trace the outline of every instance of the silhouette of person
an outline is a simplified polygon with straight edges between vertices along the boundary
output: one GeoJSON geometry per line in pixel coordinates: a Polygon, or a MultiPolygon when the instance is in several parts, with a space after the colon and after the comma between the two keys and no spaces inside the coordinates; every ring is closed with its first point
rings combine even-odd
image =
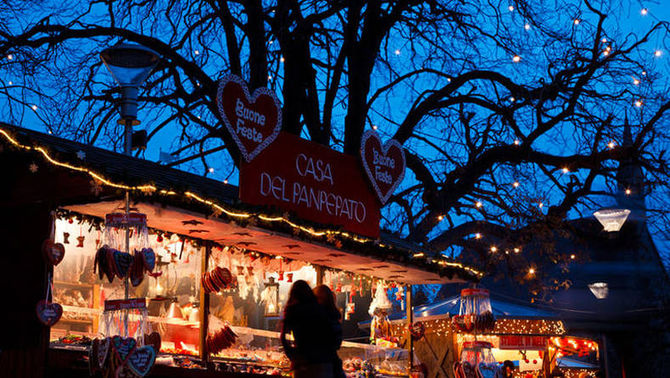
{"type": "Polygon", "coordinates": [[[337,307],[336,302],[336,296],[327,285],[319,285],[314,290],[318,303],[325,309],[330,325],[333,329],[334,337],[332,345],[332,354],[333,372],[334,378],[344,378],[345,374],[342,365],[342,361],[339,357],[337,351],[340,347],[342,342],[342,334],[341,313],[337,307]]]}

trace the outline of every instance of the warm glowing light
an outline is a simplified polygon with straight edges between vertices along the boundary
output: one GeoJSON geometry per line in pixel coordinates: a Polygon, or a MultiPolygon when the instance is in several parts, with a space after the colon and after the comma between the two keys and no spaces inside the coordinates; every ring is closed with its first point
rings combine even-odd
{"type": "Polygon", "coordinates": [[[31,106],[32,110],[36,111],[38,109],[37,105],[33,105],[31,106]]]}
{"type": "Polygon", "coordinates": [[[518,181],[514,181],[516,182],[512,182],[514,183],[512,184],[514,188],[516,188],[520,186],[520,183],[518,181]]]}
{"type": "Polygon", "coordinates": [[[616,147],[616,142],[614,141],[610,141],[607,146],[608,146],[609,149],[612,149],[616,147]]]}
{"type": "Polygon", "coordinates": [[[515,102],[515,98],[514,97],[510,97],[509,100],[511,102],[515,102]]]}
{"type": "Polygon", "coordinates": [[[514,6],[510,5],[508,8],[508,9],[510,12],[514,11],[514,6]]]}
{"type": "Polygon", "coordinates": [[[569,169],[570,168],[564,167],[562,169],[562,173],[566,174],[570,172],[569,169]]]}
{"type": "Polygon", "coordinates": [[[640,12],[641,12],[641,15],[646,16],[648,13],[648,9],[646,8],[642,8],[640,12]]]}
{"type": "Polygon", "coordinates": [[[442,221],[444,218],[444,216],[442,215],[440,215],[437,217],[438,221],[442,221]]]}
{"type": "Polygon", "coordinates": [[[8,54],[7,57],[8,60],[13,60],[13,55],[12,54],[8,54]]]}
{"type": "Polygon", "coordinates": [[[574,25],[580,25],[578,24],[582,21],[580,19],[576,19],[573,21],[574,25]]]}
{"type": "Polygon", "coordinates": [[[601,42],[602,40],[602,43],[607,43],[608,39],[607,41],[607,38],[602,38],[601,42]]]}
{"type": "Polygon", "coordinates": [[[194,53],[195,55],[199,55],[200,54],[199,50],[195,50],[194,53]]]}
{"type": "Polygon", "coordinates": [[[482,206],[482,202],[478,201],[477,201],[475,205],[477,208],[481,208],[482,206]]]}
{"type": "Polygon", "coordinates": [[[516,63],[520,62],[521,58],[519,55],[514,55],[512,59],[512,61],[516,63]]]}
{"type": "Polygon", "coordinates": [[[401,53],[399,49],[396,49],[394,53],[396,54],[394,55],[400,55],[400,53],[401,53]]]}
{"type": "Polygon", "coordinates": [[[647,72],[646,71],[642,71],[642,75],[645,76],[646,76],[647,72]]]}
{"type": "Polygon", "coordinates": [[[495,252],[493,253],[497,252],[497,247],[495,246],[491,246],[490,250],[492,251],[490,252],[495,252]]]}
{"type": "Polygon", "coordinates": [[[626,189],[625,192],[626,195],[630,195],[632,193],[631,189],[626,189]]]}
{"type": "Polygon", "coordinates": [[[634,104],[635,104],[636,107],[642,107],[643,103],[643,101],[641,100],[636,100],[634,104]]]}
{"type": "Polygon", "coordinates": [[[519,253],[520,252],[520,248],[515,248],[513,249],[514,253],[519,253]]]}
{"type": "Polygon", "coordinates": [[[226,184],[228,184],[228,179],[224,179],[223,183],[226,184]]]}
{"type": "Polygon", "coordinates": [[[518,145],[516,146],[520,145],[520,141],[519,139],[515,139],[514,141],[514,145],[518,145]]]}
{"type": "Polygon", "coordinates": [[[544,204],[541,202],[538,203],[539,208],[543,208],[544,204]]]}
{"type": "Polygon", "coordinates": [[[482,235],[480,233],[476,233],[475,236],[476,239],[481,239],[482,235]]]}
{"type": "Polygon", "coordinates": [[[379,129],[378,128],[378,126],[376,125],[372,125],[372,129],[375,130],[379,129]]]}
{"type": "Polygon", "coordinates": [[[633,83],[634,85],[638,85],[640,84],[640,80],[636,79],[638,78],[633,78],[633,83]]]}
{"type": "Polygon", "coordinates": [[[575,254],[571,254],[570,257],[570,259],[574,260],[576,258],[575,254]]]}
{"type": "Polygon", "coordinates": [[[535,269],[533,268],[529,268],[528,272],[530,275],[534,275],[535,273],[535,269]]]}
{"type": "Polygon", "coordinates": [[[655,57],[661,57],[662,53],[662,51],[660,50],[656,50],[654,53],[655,57]]]}
{"type": "Polygon", "coordinates": [[[531,27],[530,24],[526,23],[524,26],[525,31],[526,30],[530,30],[531,27]]]}
{"type": "Polygon", "coordinates": [[[214,169],[215,168],[211,167],[208,169],[209,173],[213,173],[214,171],[214,169]]]}
{"type": "Polygon", "coordinates": [[[283,62],[281,63],[285,62],[285,58],[283,56],[281,57],[280,58],[280,62],[283,62]]]}

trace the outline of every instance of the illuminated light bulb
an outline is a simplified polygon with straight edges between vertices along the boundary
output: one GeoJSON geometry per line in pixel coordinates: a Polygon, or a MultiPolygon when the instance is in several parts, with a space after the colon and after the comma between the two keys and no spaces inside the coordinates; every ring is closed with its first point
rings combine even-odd
{"type": "Polygon", "coordinates": [[[661,50],[657,50],[654,52],[654,56],[657,57],[661,57],[662,53],[662,51],[661,50]]]}
{"type": "Polygon", "coordinates": [[[638,85],[640,84],[640,80],[636,79],[638,78],[633,78],[633,83],[634,85],[638,85]]]}
{"type": "Polygon", "coordinates": [[[214,168],[212,167],[211,167],[207,170],[211,173],[215,172],[214,171],[214,168]]]}
{"type": "Polygon", "coordinates": [[[283,62],[281,63],[285,62],[285,58],[283,56],[281,57],[280,58],[280,62],[283,62]]]}
{"type": "Polygon", "coordinates": [[[450,84],[452,80],[450,77],[449,78],[448,76],[447,80],[450,84]]]}
{"type": "Polygon", "coordinates": [[[514,181],[516,182],[512,182],[514,183],[512,184],[514,188],[516,188],[520,186],[520,183],[518,181],[514,181]]]}
{"type": "Polygon", "coordinates": [[[582,21],[580,19],[576,19],[573,21],[574,25],[580,25],[578,24],[582,21]]]}
{"type": "Polygon", "coordinates": [[[626,189],[625,192],[626,195],[630,195],[632,193],[631,189],[626,189]]]}
{"type": "Polygon", "coordinates": [[[379,129],[378,128],[378,126],[376,125],[372,125],[372,129],[375,130],[379,129]]]}
{"type": "Polygon", "coordinates": [[[200,54],[199,50],[195,50],[194,53],[195,55],[199,55],[200,54]]]}
{"type": "Polygon", "coordinates": [[[270,40],[269,43],[271,45],[275,42],[272,40],[270,40]]]}
{"type": "Polygon", "coordinates": [[[512,61],[516,63],[520,62],[521,58],[519,55],[514,55],[512,59],[512,61]]]}
{"type": "Polygon", "coordinates": [[[495,253],[496,251],[497,253],[497,247],[495,246],[491,246],[490,251],[495,253]]]}
{"type": "Polygon", "coordinates": [[[13,54],[8,54],[7,57],[8,60],[13,60],[13,54]]]}
{"type": "Polygon", "coordinates": [[[518,145],[516,146],[520,145],[520,141],[519,139],[515,139],[514,141],[514,145],[518,145]]]}
{"type": "Polygon", "coordinates": [[[647,72],[646,71],[642,71],[642,75],[645,76],[646,76],[647,72]]]}
{"type": "Polygon", "coordinates": [[[442,221],[444,219],[443,215],[440,215],[437,217],[438,221],[442,221]]]}
{"type": "Polygon", "coordinates": [[[38,105],[33,105],[31,106],[32,110],[36,111],[38,107],[36,106],[38,105]]]}
{"type": "Polygon", "coordinates": [[[530,275],[534,275],[535,273],[535,269],[533,268],[529,268],[528,272],[530,275]]]}
{"type": "Polygon", "coordinates": [[[638,107],[642,107],[643,103],[642,100],[638,100],[636,101],[635,102],[635,106],[638,107]]]}
{"type": "Polygon", "coordinates": [[[477,201],[475,205],[477,208],[481,208],[482,206],[482,202],[478,201],[477,201]]]}
{"type": "Polygon", "coordinates": [[[223,183],[226,184],[228,184],[228,179],[224,179],[223,183]]]}
{"type": "Polygon", "coordinates": [[[569,168],[565,167],[563,169],[562,167],[562,172],[565,174],[569,173],[569,168]]]}
{"type": "Polygon", "coordinates": [[[11,81],[9,81],[8,84],[11,85],[14,83],[11,81]]]}
{"type": "Polygon", "coordinates": [[[641,8],[641,15],[646,16],[648,14],[648,10],[647,8],[643,8],[642,10],[641,8]]]}
{"type": "Polygon", "coordinates": [[[603,50],[603,55],[606,56],[610,55],[609,54],[609,50],[605,50],[604,52],[603,50]]]}
{"type": "Polygon", "coordinates": [[[481,239],[482,235],[480,233],[476,233],[475,236],[476,239],[481,239]]]}
{"type": "Polygon", "coordinates": [[[270,75],[268,75],[268,80],[271,80],[272,78],[272,76],[270,75]]]}
{"type": "Polygon", "coordinates": [[[575,254],[571,254],[570,257],[570,259],[574,260],[576,258],[575,254]]]}
{"type": "Polygon", "coordinates": [[[539,202],[538,204],[539,208],[543,208],[543,206],[544,206],[542,202],[539,202]]]}
{"type": "Polygon", "coordinates": [[[394,53],[396,54],[394,55],[400,55],[400,50],[398,49],[396,49],[394,53]]]}
{"type": "Polygon", "coordinates": [[[514,253],[519,253],[520,252],[520,248],[515,248],[513,249],[514,253]]]}
{"type": "Polygon", "coordinates": [[[601,42],[603,43],[607,43],[608,39],[607,41],[607,38],[602,38],[601,42]]]}
{"type": "Polygon", "coordinates": [[[609,149],[612,149],[616,147],[616,143],[614,141],[610,141],[607,146],[608,146],[609,149]]]}
{"type": "Polygon", "coordinates": [[[514,97],[510,97],[509,100],[511,102],[515,102],[515,98],[514,97]]]}
{"type": "Polygon", "coordinates": [[[530,30],[531,27],[530,24],[526,23],[524,26],[525,31],[526,30],[530,30]]]}
{"type": "Polygon", "coordinates": [[[514,6],[510,5],[508,8],[508,9],[510,12],[514,11],[514,6]]]}

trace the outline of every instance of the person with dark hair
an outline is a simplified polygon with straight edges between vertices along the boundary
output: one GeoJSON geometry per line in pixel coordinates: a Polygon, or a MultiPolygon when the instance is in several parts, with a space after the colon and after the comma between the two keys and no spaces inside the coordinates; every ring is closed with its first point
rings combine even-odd
{"type": "Polygon", "coordinates": [[[515,367],[514,363],[510,360],[505,360],[501,368],[503,378],[512,378],[514,375],[514,371],[515,367]]]}
{"type": "Polygon", "coordinates": [[[297,280],[290,289],[288,300],[285,307],[280,338],[286,354],[292,364],[294,378],[333,378],[332,349],[334,334],[324,307],[318,304],[317,299],[308,283],[303,280],[297,280]],[[292,333],[292,340],[287,339],[292,333]]]}
{"type": "Polygon", "coordinates": [[[336,304],[336,296],[328,286],[324,285],[319,285],[313,290],[319,304],[324,308],[333,331],[332,355],[333,371],[334,378],[343,378],[346,376],[343,369],[341,360],[337,352],[341,346],[342,340],[342,333],[341,314],[336,304]]]}

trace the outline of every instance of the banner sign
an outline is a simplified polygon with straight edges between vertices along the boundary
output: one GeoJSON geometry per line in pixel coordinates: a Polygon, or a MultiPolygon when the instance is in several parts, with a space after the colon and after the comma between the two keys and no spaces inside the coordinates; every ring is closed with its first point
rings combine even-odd
{"type": "Polygon", "coordinates": [[[547,340],[545,336],[512,335],[503,335],[499,336],[500,342],[499,349],[518,350],[543,350],[546,348],[547,340]]]}
{"type": "Polygon", "coordinates": [[[107,311],[119,310],[132,309],[146,309],[146,298],[132,298],[125,300],[106,300],[104,303],[104,310],[107,311]]]}
{"type": "Polygon", "coordinates": [[[371,130],[369,130],[363,134],[361,142],[361,155],[362,163],[369,180],[377,195],[382,205],[384,205],[404,178],[406,162],[403,147],[395,140],[390,140],[383,144],[377,133],[371,130]]]}
{"type": "Polygon", "coordinates": [[[250,162],[240,164],[240,199],[248,204],[274,206],[294,213],[300,218],[323,224],[339,226],[348,231],[375,238],[379,236],[380,209],[378,201],[370,191],[355,157],[347,155],[287,133],[281,132],[273,143],[266,147],[263,153],[250,162]]]}
{"type": "Polygon", "coordinates": [[[219,83],[217,94],[217,103],[220,115],[224,124],[237,146],[245,161],[250,162],[264,149],[275,140],[280,131],[281,125],[281,107],[275,93],[264,87],[257,88],[250,97],[246,83],[239,77],[231,74],[223,77],[219,83]]]}

